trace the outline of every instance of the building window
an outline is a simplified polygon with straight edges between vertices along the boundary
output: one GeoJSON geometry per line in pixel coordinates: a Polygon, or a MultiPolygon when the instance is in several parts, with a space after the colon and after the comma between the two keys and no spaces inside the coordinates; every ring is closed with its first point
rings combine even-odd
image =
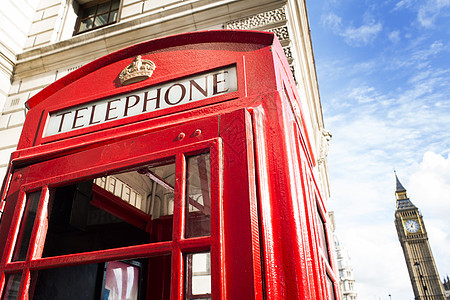
{"type": "Polygon", "coordinates": [[[93,1],[86,4],[80,6],[78,14],[78,18],[75,29],[74,34],[76,34],[84,32],[111,24],[116,23],[118,19],[118,16],[120,4],[120,0],[112,0],[106,1],[93,1]]]}

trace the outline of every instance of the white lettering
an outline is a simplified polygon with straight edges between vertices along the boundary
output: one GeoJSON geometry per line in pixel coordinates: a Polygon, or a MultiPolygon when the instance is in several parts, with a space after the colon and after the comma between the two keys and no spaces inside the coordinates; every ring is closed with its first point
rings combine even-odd
{"type": "Polygon", "coordinates": [[[203,74],[186,78],[178,81],[133,91],[127,94],[116,96],[112,98],[94,101],[90,103],[51,113],[50,113],[46,128],[44,132],[45,137],[61,133],[67,132],[100,124],[145,113],[152,112],[201,100],[235,91],[237,91],[237,81],[236,66],[226,68],[203,74]]]}

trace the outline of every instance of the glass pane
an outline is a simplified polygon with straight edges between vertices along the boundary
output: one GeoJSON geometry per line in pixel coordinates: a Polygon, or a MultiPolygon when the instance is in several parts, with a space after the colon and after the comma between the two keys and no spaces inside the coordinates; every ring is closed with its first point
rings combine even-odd
{"type": "Polygon", "coordinates": [[[318,209],[317,210],[316,216],[317,215],[318,228],[321,241],[322,249],[324,255],[328,262],[329,262],[328,244],[327,241],[325,227],[325,222],[324,222],[320,213],[318,209]]]}
{"type": "Polygon", "coordinates": [[[61,267],[61,268],[46,269],[33,273],[32,279],[35,286],[32,300],[61,299],[118,299],[137,300],[140,294],[145,295],[145,283],[147,282],[148,272],[145,272],[148,264],[148,259],[135,259],[137,260],[118,261],[61,267]]]}
{"type": "Polygon", "coordinates": [[[79,32],[80,32],[91,29],[92,27],[93,29],[93,22],[94,18],[90,18],[88,19],[82,20],[80,24],[80,27],[79,32]]]}
{"type": "Polygon", "coordinates": [[[204,236],[210,235],[210,154],[208,153],[201,154],[187,158],[186,190],[186,238],[204,236]]]}
{"type": "Polygon", "coordinates": [[[172,215],[174,210],[169,207],[173,206],[175,178],[175,164],[171,162],[167,164],[155,164],[144,167],[134,171],[122,173],[94,179],[95,185],[115,195],[125,202],[152,216],[152,219],[156,219],[162,216],[172,215]]]}
{"type": "Polygon", "coordinates": [[[118,10],[114,11],[109,14],[109,18],[108,23],[113,23],[117,21],[118,11],[116,11],[118,10]]]}
{"type": "Polygon", "coordinates": [[[111,10],[119,9],[117,8],[119,8],[120,0],[114,0],[112,1],[111,10]]]}
{"type": "Polygon", "coordinates": [[[106,277],[105,282],[103,299],[131,300],[138,300],[140,267],[129,263],[116,261],[107,263],[106,277]]]}
{"type": "Polygon", "coordinates": [[[19,274],[15,274],[7,275],[5,290],[5,292],[2,298],[2,299],[7,300],[13,300],[17,299],[18,294],[20,286],[21,278],[22,273],[17,273],[19,274]]]}
{"type": "Polygon", "coordinates": [[[117,174],[96,178],[90,181],[82,182],[57,188],[53,191],[54,195],[51,205],[49,224],[43,255],[45,257],[116,248],[172,240],[173,209],[175,176],[175,167],[174,158],[162,162],[158,162],[117,174]]]}
{"type": "Polygon", "coordinates": [[[82,15],[83,20],[85,18],[92,17],[94,16],[96,12],[97,6],[92,6],[88,8],[85,8],[82,15]]]}
{"type": "Polygon", "coordinates": [[[100,4],[98,6],[97,14],[102,14],[106,12],[109,12],[110,8],[110,4],[111,4],[109,0],[108,2],[100,4]]]}
{"type": "Polygon", "coordinates": [[[26,259],[28,249],[32,231],[36,215],[40,196],[42,191],[38,191],[33,193],[27,194],[26,205],[25,209],[24,214],[21,221],[20,229],[15,248],[13,257],[13,261],[21,261],[26,259]]]}
{"type": "Polygon", "coordinates": [[[211,299],[211,265],[210,252],[205,253],[195,253],[186,255],[186,278],[185,299],[211,299]]]}
{"type": "Polygon", "coordinates": [[[108,20],[108,14],[106,13],[107,14],[97,15],[95,19],[94,27],[97,27],[107,24],[108,20]]]}
{"type": "Polygon", "coordinates": [[[32,278],[35,283],[34,293],[32,299],[35,300],[62,299],[96,299],[100,288],[101,280],[103,280],[104,267],[104,263],[100,263],[98,264],[80,265],[49,269],[44,269],[33,273],[32,278]]]}

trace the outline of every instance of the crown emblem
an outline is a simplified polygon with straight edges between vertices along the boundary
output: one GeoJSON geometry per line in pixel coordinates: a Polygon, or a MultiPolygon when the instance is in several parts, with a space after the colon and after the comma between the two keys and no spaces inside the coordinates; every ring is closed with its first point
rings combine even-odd
{"type": "Polygon", "coordinates": [[[126,85],[142,81],[151,77],[154,70],[155,70],[156,66],[152,61],[148,60],[142,59],[139,54],[132,62],[132,63],[122,70],[119,76],[122,85],[126,85]]]}

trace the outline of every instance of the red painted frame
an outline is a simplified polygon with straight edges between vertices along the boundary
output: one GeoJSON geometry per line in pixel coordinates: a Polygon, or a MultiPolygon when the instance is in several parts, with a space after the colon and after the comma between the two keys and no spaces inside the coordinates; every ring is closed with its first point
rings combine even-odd
{"type": "MultiPolygon", "coordinates": [[[[159,160],[163,157],[171,157],[176,156],[176,164],[177,184],[184,185],[186,170],[185,156],[190,155],[204,149],[210,149],[212,157],[216,159],[212,164],[213,175],[211,185],[215,187],[212,193],[213,204],[211,208],[211,226],[212,230],[211,237],[204,237],[185,239],[184,234],[184,206],[184,186],[177,186],[177,201],[175,201],[173,229],[173,242],[162,242],[155,244],[147,244],[115,249],[68,255],[61,257],[51,257],[41,258],[47,226],[48,202],[48,189],[72,181],[71,173],[64,176],[57,183],[50,179],[45,178],[45,171],[43,179],[21,185],[21,194],[24,195],[30,191],[34,191],[38,187],[43,187],[43,190],[31,239],[27,261],[10,262],[13,251],[14,241],[18,229],[10,232],[8,250],[1,264],[2,269],[7,273],[15,272],[23,270],[23,277],[21,289],[21,299],[26,299],[27,291],[31,281],[31,272],[40,269],[51,267],[60,267],[83,263],[93,263],[111,260],[139,258],[150,254],[154,255],[172,253],[172,265],[177,266],[173,268],[175,272],[183,272],[182,256],[184,252],[211,250],[213,270],[213,280],[218,283],[223,282],[221,270],[223,269],[222,254],[220,219],[222,215],[220,205],[221,201],[220,186],[222,168],[220,160],[221,155],[221,139],[210,139],[205,141],[172,149],[164,149],[164,154],[162,151],[138,157],[143,162],[159,160]]],[[[119,162],[106,167],[111,173],[123,168],[123,164],[130,167],[129,163],[119,162]]],[[[40,171],[48,170],[53,162],[44,161],[36,167],[40,171]]],[[[179,281],[182,276],[172,276],[173,287],[179,287],[179,281]]],[[[220,296],[223,290],[216,284],[214,294],[220,296]]],[[[94,169],[89,171],[85,169],[85,176],[92,177],[94,169]]],[[[172,290],[173,295],[183,295],[182,290],[172,290]]],[[[74,159],[69,156],[60,159],[74,159]]],[[[137,220],[130,220],[133,224],[137,220]]],[[[23,211],[22,205],[18,208],[23,211]]],[[[89,166],[86,162],[85,168],[89,166]]],[[[121,217],[125,216],[122,212],[121,217]]]]}
{"type": "MultiPolygon", "coordinates": [[[[331,234],[327,231],[328,246],[319,237],[317,215],[326,216],[327,212],[313,170],[316,162],[303,111],[303,104],[298,95],[293,77],[281,46],[272,33],[224,30],[188,33],[145,42],[108,55],[86,65],[57,81],[28,101],[29,110],[17,151],[12,154],[8,180],[4,183],[1,202],[4,212],[0,226],[0,240],[5,246],[0,249],[0,295],[5,285],[5,274],[23,271],[20,297],[25,300],[32,280],[30,272],[45,268],[172,253],[171,299],[183,299],[183,253],[210,249],[212,254],[212,290],[214,299],[328,299],[325,275],[332,279],[337,300],[339,297],[334,259],[327,261],[321,249],[333,250],[331,234]],[[53,188],[104,174],[137,168],[152,160],[159,160],[169,156],[175,157],[177,178],[172,241],[54,257],[41,258],[46,232],[49,197],[53,188]],[[204,100],[48,137],[42,137],[49,113],[170,81],[236,64],[238,90],[204,100]],[[211,149],[213,174],[211,204],[211,236],[184,239],[184,211],[186,155],[206,148],[211,149]],[[25,193],[43,189],[27,261],[10,262],[24,205],[25,193]],[[125,86],[119,86],[116,75],[138,55],[155,62],[158,68],[149,80],[125,86]]],[[[145,224],[147,218],[143,215],[132,222],[141,227],[145,224]]],[[[114,211],[118,203],[96,203],[114,211]]]]}

